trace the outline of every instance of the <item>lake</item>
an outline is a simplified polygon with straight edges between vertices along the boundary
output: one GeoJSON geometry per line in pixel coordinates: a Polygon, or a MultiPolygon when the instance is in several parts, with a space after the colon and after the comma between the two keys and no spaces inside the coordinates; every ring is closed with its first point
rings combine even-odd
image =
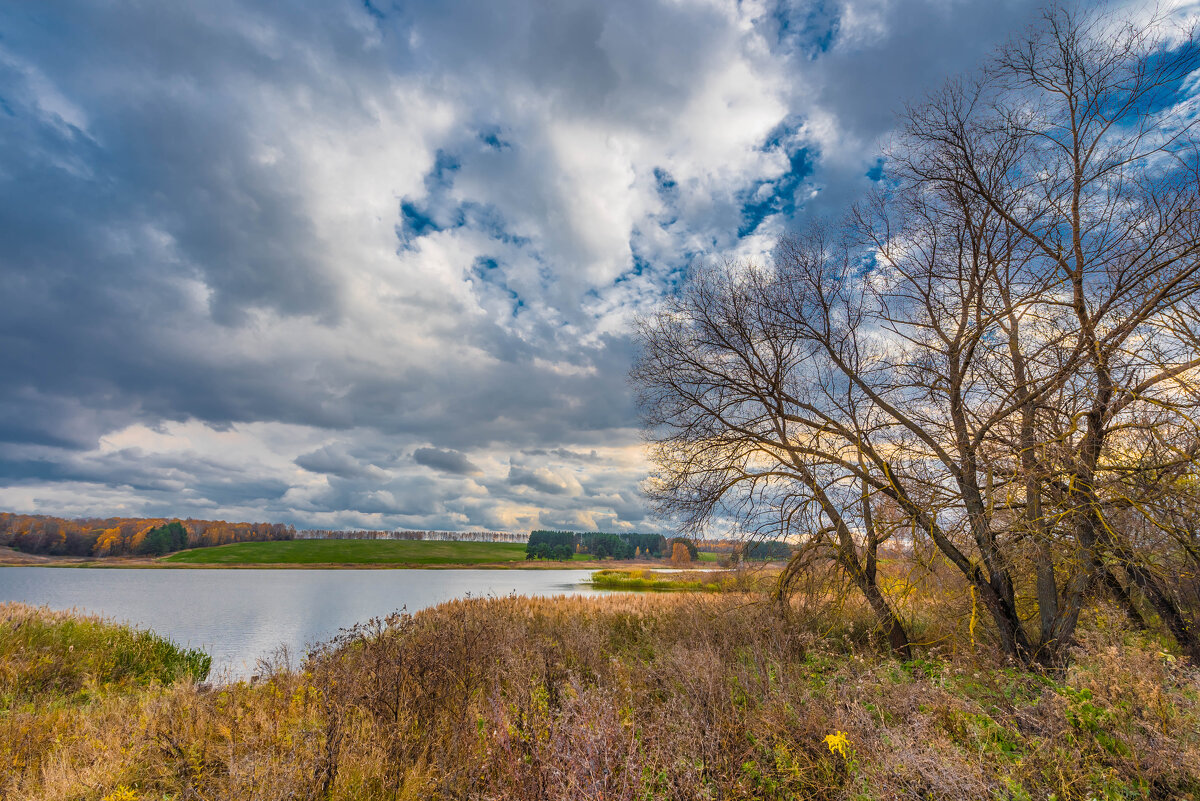
{"type": "Polygon", "coordinates": [[[405,608],[410,613],[451,599],[469,596],[606,594],[581,583],[590,579],[590,571],[554,570],[388,569],[384,570],[258,569],[93,569],[26,567],[0,567],[0,601],[17,601],[59,609],[78,609],[153,630],[181,645],[202,648],[213,656],[212,679],[245,678],[253,673],[258,659],[285,645],[295,657],[302,656],[308,646],[329,639],[342,628],[405,608]]]}

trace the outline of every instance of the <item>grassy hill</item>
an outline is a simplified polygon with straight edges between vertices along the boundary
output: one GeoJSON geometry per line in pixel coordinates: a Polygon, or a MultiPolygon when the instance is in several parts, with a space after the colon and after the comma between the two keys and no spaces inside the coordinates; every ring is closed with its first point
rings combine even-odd
{"type": "Polygon", "coordinates": [[[288,541],[248,542],[183,551],[164,558],[168,563],[219,565],[286,564],[470,565],[507,562],[523,562],[525,558],[525,545],[521,543],[460,542],[384,540],[292,540],[288,541]]]}

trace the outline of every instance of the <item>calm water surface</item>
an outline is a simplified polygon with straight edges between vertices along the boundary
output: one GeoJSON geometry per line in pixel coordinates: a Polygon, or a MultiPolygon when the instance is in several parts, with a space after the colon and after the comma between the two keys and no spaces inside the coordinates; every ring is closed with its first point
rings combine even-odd
{"type": "Polygon", "coordinates": [[[17,601],[59,609],[79,609],[152,630],[188,647],[201,647],[214,657],[212,677],[244,678],[254,672],[256,661],[284,644],[295,657],[303,654],[309,645],[326,640],[342,628],[405,608],[410,612],[452,599],[467,596],[602,594],[581,583],[591,577],[587,570],[550,570],[390,569],[386,570],[196,569],[80,569],[0,566],[0,601],[17,601]]]}

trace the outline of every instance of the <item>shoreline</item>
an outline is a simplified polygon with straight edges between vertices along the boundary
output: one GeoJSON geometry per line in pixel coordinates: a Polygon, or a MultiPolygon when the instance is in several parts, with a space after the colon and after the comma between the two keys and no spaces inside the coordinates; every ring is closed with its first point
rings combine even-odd
{"type": "Polygon", "coordinates": [[[664,569],[659,563],[642,560],[618,561],[558,561],[536,560],[465,564],[449,562],[431,564],[398,562],[364,563],[343,562],[313,563],[266,562],[260,563],[198,563],[166,562],[159,558],[139,557],[82,557],[34,555],[5,549],[0,554],[0,567],[39,567],[93,569],[262,569],[363,570],[434,570],[457,569],[492,570],[568,570],[594,571],[604,569],[632,569],[659,570],[664,569]]]}

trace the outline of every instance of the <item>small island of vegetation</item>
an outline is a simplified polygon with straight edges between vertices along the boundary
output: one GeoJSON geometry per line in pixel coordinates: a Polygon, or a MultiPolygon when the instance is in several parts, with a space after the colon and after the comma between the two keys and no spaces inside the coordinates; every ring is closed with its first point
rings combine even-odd
{"type": "Polygon", "coordinates": [[[615,569],[599,570],[592,574],[590,584],[596,589],[663,592],[678,591],[702,591],[717,592],[732,588],[737,585],[729,578],[721,575],[695,571],[684,571],[673,573],[662,573],[651,570],[637,569],[621,570],[615,569]]]}

